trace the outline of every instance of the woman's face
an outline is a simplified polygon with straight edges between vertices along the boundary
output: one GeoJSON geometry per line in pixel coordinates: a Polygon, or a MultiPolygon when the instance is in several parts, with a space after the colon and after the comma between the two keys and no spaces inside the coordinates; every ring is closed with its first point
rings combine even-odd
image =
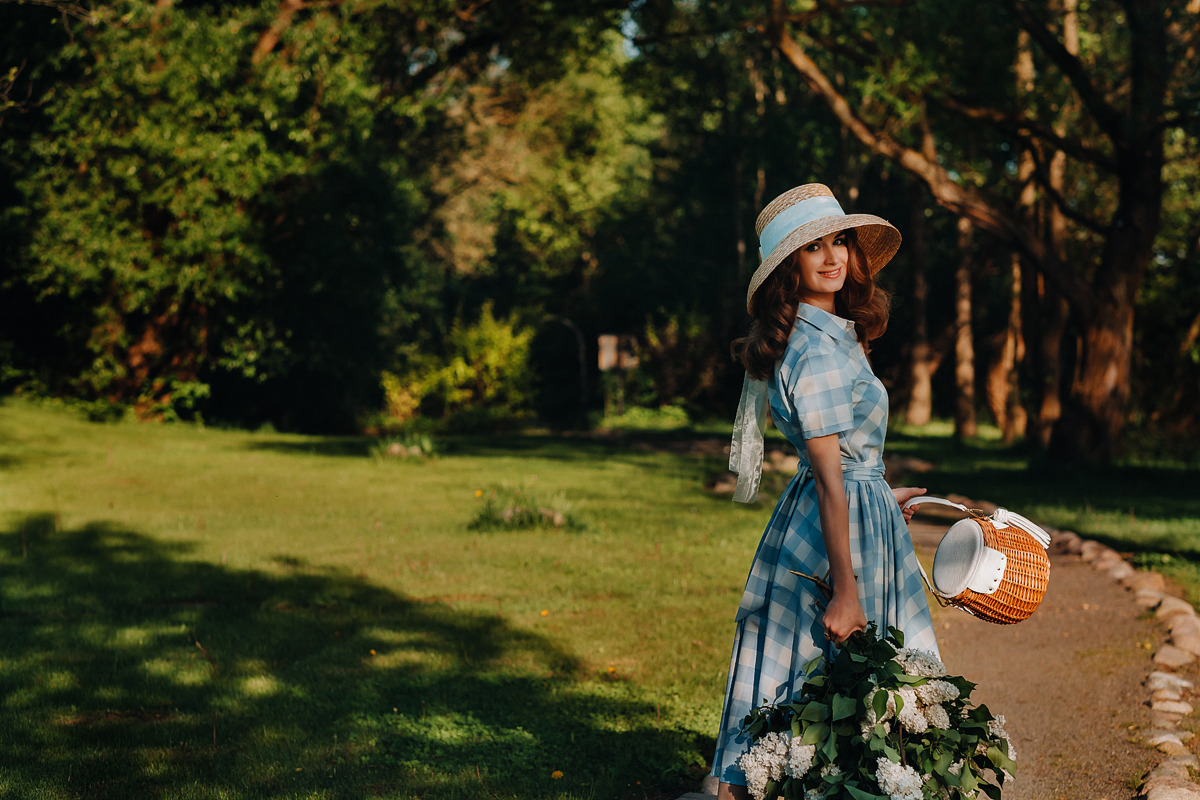
{"type": "Polygon", "coordinates": [[[834,307],[834,295],[841,290],[845,282],[848,268],[849,253],[846,234],[841,231],[821,238],[801,247],[796,253],[795,257],[801,273],[801,300],[832,312],[834,307]]]}

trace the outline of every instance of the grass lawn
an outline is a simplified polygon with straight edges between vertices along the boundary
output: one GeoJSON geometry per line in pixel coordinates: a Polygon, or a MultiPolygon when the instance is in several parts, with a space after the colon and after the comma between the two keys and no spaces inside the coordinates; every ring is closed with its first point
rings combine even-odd
{"type": "MultiPolygon", "coordinates": [[[[682,432],[627,439],[535,436],[441,439],[434,458],[396,459],[377,456],[372,441],[124,423],[92,424],[65,410],[11,400],[0,405],[0,687],[0,798],[668,798],[696,788],[711,755],[736,609],[746,571],[782,478],[771,474],[761,503],[745,508],[702,491],[721,458],[689,455],[682,432]],[[496,486],[520,487],[558,503],[576,523],[568,529],[480,532],[469,525],[496,486]]],[[[957,448],[936,432],[893,436],[893,450],[935,461],[939,467],[908,482],[1005,503],[1029,516],[1102,539],[1157,563],[1168,549],[1175,576],[1187,579],[1200,556],[1200,501],[1195,470],[1117,468],[1084,476],[1031,466],[1024,455],[984,440],[957,448]]]]}
{"type": "Polygon", "coordinates": [[[0,796],[13,798],[672,797],[697,785],[711,753],[736,609],[747,567],[770,508],[740,507],[701,491],[709,462],[589,439],[523,437],[441,441],[437,457],[405,461],[374,456],[370,441],[133,424],[91,424],[68,412],[10,400],[0,407],[0,606],[4,635],[0,656],[0,796]],[[485,533],[468,529],[492,486],[508,484],[566,498],[576,529],[485,533]]]}

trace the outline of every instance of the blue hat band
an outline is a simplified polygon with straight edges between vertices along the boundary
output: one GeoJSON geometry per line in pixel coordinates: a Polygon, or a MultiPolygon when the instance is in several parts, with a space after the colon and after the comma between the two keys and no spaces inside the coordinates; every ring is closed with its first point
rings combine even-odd
{"type": "Polygon", "coordinates": [[[763,230],[760,236],[760,260],[764,261],[784,239],[801,227],[820,218],[837,216],[842,217],[846,216],[838,201],[833,196],[818,196],[808,198],[778,213],[763,230]]]}

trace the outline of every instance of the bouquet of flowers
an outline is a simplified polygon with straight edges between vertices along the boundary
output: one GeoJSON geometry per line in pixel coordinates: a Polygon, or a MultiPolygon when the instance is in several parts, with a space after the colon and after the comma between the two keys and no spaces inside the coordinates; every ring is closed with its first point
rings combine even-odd
{"type": "Polygon", "coordinates": [[[961,677],[948,676],[940,659],[931,652],[903,647],[903,633],[893,627],[881,638],[873,625],[849,638],[833,658],[818,658],[806,666],[804,687],[791,703],[758,707],[744,719],[743,728],[755,742],[738,763],[746,774],[749,792],[756,799],[783,798],[793,800],[955,800],[959,798],[1000,798],[1001,785],[1015,773],[1015,752],[1004,729],[1004,716],[993,716],[985,706],[972,706],[968,698],[975,685],[961,677]]]}

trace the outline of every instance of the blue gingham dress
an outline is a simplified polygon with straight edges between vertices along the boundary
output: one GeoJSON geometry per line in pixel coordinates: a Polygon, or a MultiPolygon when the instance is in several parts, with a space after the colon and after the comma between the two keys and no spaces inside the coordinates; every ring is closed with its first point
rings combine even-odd
{"type": "Polygon", "coordinates": [[[904,518],[884,476],[882,456],[888,416],[887,392],[873,373],[849,321],[802,302],[786,351],[767,382],[772,420],[800,453],[800,467],[780,498],[756,552],[736,618],[736,629],[725,700],[712,773],[725,783],[746,785],[746,777],[736,762],[751,744],[739,731],[743,718],[758,704],[788,701],[803,684],[803,666],[831,645],[825,640],[815,585],[788,570],[824,576],[829,567],[820,527],[815,484],[806,457],[805,439],[839,433],[845,490],[848,498],[850,550],[863,612],[883,630],[892,625],[905,632],[905,645],[937,652],[937,646],[917,560],[904,518]]]}

